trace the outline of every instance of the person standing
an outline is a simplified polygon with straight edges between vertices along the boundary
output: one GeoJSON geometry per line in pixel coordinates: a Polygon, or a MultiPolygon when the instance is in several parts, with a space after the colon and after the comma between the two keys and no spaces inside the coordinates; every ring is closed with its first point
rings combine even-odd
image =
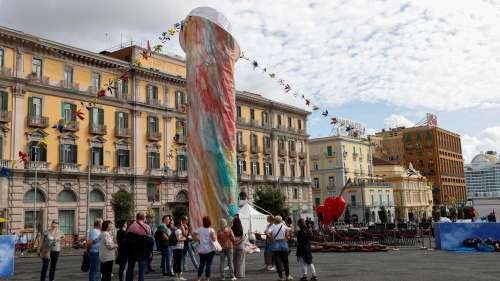
{"type": "Polygon", "coordinates": [[[284,280],[283,271],[285,275],[286,280],[293,280],[293,278],[290,274],[289,269],[289,263],[288,259],[289,251],[289,247],[287,242],[287,238],[290,230],[288,226],[283,222],[282,216],[275,216],[274,221],[274,225],[270,229],[268,236],[272,239],[273,243],[271,248],[273,252],[279,277],[279,280],[284,280]]]}
{"type": "Polygon", "coordinates": [[[187,234],[184,247],[184,253],[183,257],[182,262],[183,271],[187,271],[187,267],[186,258],[189,255],[190,258],[196,271],[197,270],[198,270],[199,265],[198,260],[197,262],[192,242],[190,224],[189,226],[189,221],[187,216],[182,216],[181,218],[183,227],[184,227],[187,234]]]}
{"type": "MultiPolygon", "coordinates": [[[[148,258],[147,265],[147,269],[146,273],[151,273],[156,271],[152,268],[153,254],[152,254],[154,251],[154,242],[153,242],[150,249],[151,254],[148,258]]],[[[152,224],[153,219],[152,215],[148,213],[146,216],[146,223],[149,227],[151,231],[151,237],[153,240],[154,241],[154,239],[152,231],[153,231],[152,224]]]]}
{"type": "Polygon", "coordinates": [[[27,248],[28,241],[27,236],[24,231],[21,231],[21,232],[18,239],[19,245],[19,249],[22,257],[24,254],[24,252],[27,248]]]}
{"type": "Polygon", "coordinates": [[[49,277],[49,281],[55,281],[55,273],[57,264],[61,249],[60,241],[64,237],[63,233],[59,231],[59,224],[57,220],[52,221],[50,229],[46,230],[41,237],[41,241],[39,251],[40,256],[42,259],[41,281],[46,281],[46,276],[47,270],[50,263],[49,277]]]}
{"type": "MultiPolygon", "coordinates": [[[[271,249],[272,243],[272,239],[266,235],[265,248],[264,256],[266,268],[269,271],[273,271],[275,270],[274,263],[274,257],[271,249]]],[[[270,229],[274,224],[274,217],[270,214],[267,218],[268,225],[266,226],[265,233],[269,233],[270,229]]]]}
{"type": "Polygon", "coordinates": [[[89,231],[88,236],[86,243],[90,259],[89,281],[97,281],[100,270],[100,264],[99,251],[101,242],[100,238],[102,223],[102,219],[98,218],[94,223],[94,228],[89,231]]]}
{"type": "Polygon", "coordinates": [[[297,234],[297,248],[296,255],[300,265],[301,265],[303,277],[299,281],[307,281],[308,269],[310,270],[312,276],[310,280],[313,281],[317,281],[316,273],[314,265],[312,262],[312,252],[310,242],[312,235],[310,230],[307,226],[305,221],[301,217],[298,221],[299,230],[297,234]]]}
{"type": "Polygon", "coordinates": [[[241,221],[238,216],[233,219],[231,228],[234,234],[235,238],[233,250],[233,262],[235,277],[240,278],[245,278],[245,236],[243,232],[243,227],[241,221]]]}
{"type": "Polygon", "coordinates": [[[199,242],[199,247],[200,263],[198,269],[197,277],[197,281],[199,281],[205,270],[205,276],[207,281],[210,279],[211,273],[211,269],[213,258],[215,254],[215,249],[214,242],[217,241],[217,236],[215,230],[211,226],[211,222],[210,217],[206,216],[202,218],[202,227],[198,228],[194,233],[193,239],[199,242]]]}
{"type": "Polygon", "coordinates": [[[124,275],[124,271],[127,263],[127,259],[125,242],[125,238],[127,226],[127,222],[121,222],[120,224],[120,228],[117,232],[116,237],[118,249],[117,247],[117,255],[116,262],[119,266],[118,274],[119,278],[119,281],[123,281],[124,275]]]}
{"type": "Polygon", "coordinates": [[[171,235],[169,243],[173,248],[173,270],[177,281],[182,281],[186,280],[182,275],[182,263],[184,252],[184,247],[187,234],[186,228],[183,226],[182,221],[178,219],[175,223],[175,228],[173,231],[173,235],[171,235]]]}
{"type": "Polygon", "coordinates": [[[169,243],[168,245],[169,236],[171,232],[167,225],[170,222],[167,216],[162,217],[162,223],[160,224],[155,232],[154,237],[156,242],[157,250],[162,254],[161,262],[160,266],[162,271],[163,276],[173,276],[171,270],[170,261],[171,257],[169,249],[169,243]]]}
{"type": "Polygon", "coordinates": [[[237,280],[234,274],[233,259],[233,244],[235,241],[235,237],[233,232],[231,228],[227,224],[227,219],[221,219],[220,226],[220,230],[218,233],[218,240],[222,247],[222,251],[220,254],[220,272],[221,280],[225,280],[225,274],[224,269],[227,263],[232,281],[237,280]]]}
{"type": "Polygon", "coordinates": [[[126,242],[125,246],[127,249],[127,261],[128,265],[126,275],[126,281],[133,281],[135,264],[138,264],[138,281],[144,281],[145,272],[149,258],[151,254],[151,249],[154,242],[151,235],[150,227],[144,222],[145,218],[144,213],[138,213],[136,216],[136,220],[129,226],[125,238],[126,242]]]}
{"type": "Polygon", "coordinates": [[[109,220],[107,220],[102,223],[100,238],[99,256],[101,264],[100,265],[100,269],[102,276],[100,281],[111,281],[113,262],[115,258],[115,252],[118,247],[113,238],[113,223],[109,220]]]}

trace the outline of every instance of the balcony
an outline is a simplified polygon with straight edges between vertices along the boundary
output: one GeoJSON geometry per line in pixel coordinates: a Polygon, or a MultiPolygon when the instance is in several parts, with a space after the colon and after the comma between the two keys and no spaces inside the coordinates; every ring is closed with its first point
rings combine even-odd
{"type": "Polygon", "coordinates": [[[151,130],[148,129],[147,136],[148,136],[148,140],[151,141],[160,141],[161,139],[161,135],[159,131],[155,131],[151,130]]]}
{"type": "Polygon", "coordinates": [[[89,125],[89,132],[90,134],[105,135],[107,132],[107,126],[102,124],[96,124],[92,123],[90,124],[89,125]]]}
{"type": "Polygon", "coordinates": [[[281,158],[282,157],[286,156],[286,149],[282,148],[279,148],[278,150],[278,154],[281,158]]]}
{"type": "Polygon", "coordinates": [[[45,161],[29,161],[27,167],[24,168],[31,170],[45,171],[50,169],[50,163],[45,161]]]}
{"type": "Polygon", "coordinates": [[[268,122],[262,122],[261,125],[261,127],[267,129],[271,129],[272,127],[272,125],[268,122]]]}
{"type": "Polygon", "coordinates": [[[147,99],[147,103],[148,105],[157,106],[159,107],[160,105],[160,101],[157,99],[147,99]]]}
{"type": "Polygon", "coordinates": [[[36,73],[32,73],[28,75],[27,79],[32,82],[40,83],[42,84],[49,85],[49,81],[50,81],[49,77],[43,76],[44,77],[39,77],[36,73]]]}
{"type": "Polygon", "coordinates": [[[109,169],[109,167],[108,166],[98,165],[91,165],[91,173],[94,174],[107,174],[109,169]]]}
{"type": "Polygon", "coordinates": [[[187,144],[186,143],[186,136],[181,134],[176,134],[175,139],[176,144],[181,145],[187,144]]]}
{"type": "Polygon", "coordinates": [[[271,153],[271,147],[269,146],[264,146],[263,149],[263,153],[266,155],[270,155],[271,153]]]}
{"type": "Polygon", "coordinates": [[[60,119],[59,122],[60,124],[64,124],[64,128],[66,131],[70,131],[75,132],[79,130],[79,122],[77,121],[67,121],[63,119],[60,119]]]}
{"type": "Polygon", "coordinates": [[[260,122],[254,119],[252,119],[250,123],[252,127],[260,127],[260,122]]]}
{"type": "Polygon", "coordinates": [[[116,98],[119,100],[123,101],[127,101],[129,99],[128,92],[122,92],[121,88],[120,90],[119,88],[116,92],[116,98]]]}
{"type": "Polygon", "coordinates": [[[0,168],[12,168],[12,160],[0,160],[0,168]]]}
{"type": "Polygon", "coordinates": [[[0,122],[2,122],[6,123],[10,121],[11,117],[11,112],[9,111],[4,110],[0,110],[0,122]]]}
{"type": "Polygon", "coordinates": [[[279,179],[280,182],[290,182],[291,180],[291,178],[287,176],[280,176],[279,179]]]}
{"type": "Polygon", "coordinates": [[[306,130],[304,129],[298,129],[297,132],[298,134],[305,135],[306,134],[306,130]]]}
{"type": "Polygon", "coordinates": [[[308,177],[301,177],[301,182],[304,183],[311,183],[311,179],[308,177]]]}
{"type": "Polygon", "coordinates": [[[4,76],[11,77],[12,75],[12,69],[10,68],[8,68],[4,66],[2,67],[0,67],[0,76],[4,76]]]}
{"type": "Polygon", "coordinates": [[[148,168],[147,171],[147,175],[149,176],[153,176],[160,177],[164,175],[164,173],[163,169],[157,168],[148,168]]]}
{"type": "Polygon", "coordinates": [[[261,175],[251,175],[251,180],[254,181],[263,181],[264,177],[261,175]]]}
{"type": "Polygon", "coordinates": [[[265,175],[264,178],[265,181],[271,182],[275,182],[277,181],[277,177],[272,175],[265,175]]]}
{"type": "Polygon", "coordinates": [[[237,144],[237,151],[240,152],[246,152],[248,150],[247,145],[243,144],[237,144]]]}
{"type": "Polygon", "coordinates": [[[79,84],[74,82],[63,80],[61,80],[59,86],[63,88],[72,90],[77,91],[79,91],[79,84]]]}
{"type": "Polygon", "coordinates": [[[298,155],[300,159],[304,159],[307,158],[307,154],[304,152],[299,152],[298,155]]]}
{"type": "Polygon", "coordinates": [[[246,118],[239,116],[241,117],[237,117],[237,124],[246,125],[247,123],[247,122],[246,118]]]}
{"type": "Polygon", "coordinates": [[[185,170],[177,170],[177,172],[176,173],[178,178],[187,178],[187,171],[185,170]]]}
{"type": "Polygon", "coordinates": [[[295,133],[297,130],[293,127],[289,127],[286,129],[290,132],[295,133]]]}
{"type": "Polygon", "coordinates": [[[252,154],[256,154],[259,153],[259,146],[257,145],[251,145],[251,149],[250,150],[252,154]]]}
{"type": "Polygon", "coordinates": [[[300,177],[291,177],[291,182],[296,183],[300,183],[302,181],[300,177]]]}
{"type": "Polygon", "coordinates": [[[99,90],[99,89],[93,86],[89,86],[87,92],[88,90],[88,94],[92,96],[98,95],[97,94],[99,90]]]}
{"type": "Polygon", "coordinates": [[[132,173],[132,171],[130,167],[116,167],[115,169],[115,173],[118,175],[131,175],[132,173]]]}
{"type": "Polygon", "coordinates": [[[44,116],[28,116],[28,124],[30,127],[41,128],[47,128],[49,125],[49,118],[44,116]]]}
{"type": "Polygon", "coordinates": [[[297,154],[297,152],[295,151],[290,150],[289,153],[289,157],[292,158],[296,158],[297,154]]]}
{"type": "Polygon", "coordinates": [[[250,176],[248,174],[244,173],[240,174],[238,174],[238,180],[241,181],[248,181],[250,180],[250,176]]]}
{"type": "Polygon", "coordinates": [[[80,164],[74,163],[59,163],[59,171],[63,173],[73,173],[80,172],[80,164]]]}
{"type": "Polygon", "coordinates": [[[125,138],[129,138],[131,136],[130,129],[131,128],[125,128],[115,127],[115,136],[118,137],[125,138]]]}

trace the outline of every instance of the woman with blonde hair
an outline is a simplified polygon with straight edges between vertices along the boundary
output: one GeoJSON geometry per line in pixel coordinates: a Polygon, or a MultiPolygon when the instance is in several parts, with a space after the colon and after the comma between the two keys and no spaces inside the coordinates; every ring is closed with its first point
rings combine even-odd
{"type": "Polygon", "coordinates": [[[279,276],[279,280],[293,280],[293,277],[290,275],[289,268],[288,254],[289,255],[288,237],[290,229],[283,221],[282,216],[275,216],[274,221],[274,225],[270,229],[268,235],[272,240],[273,243],[271,249],[273,253],[275,259],[277,270],[279,276]],[[286,274],[283,277],[283,271],[286,274]]]}
{"type": "Polygon", "coordinates": [[[222,251],[220,254],[220,270],[221,280],[225,280],[224,267],[225,269],[226,263],[229,268],[229,272],[231,280],[237,280],[234,274],[233,259],[233,244],[235,241],[235,236],[232,230],[228,225],[226,219],[221,219],[220,224],[220,230],[218,233],[218,239],[222,247],[222,251]]]}

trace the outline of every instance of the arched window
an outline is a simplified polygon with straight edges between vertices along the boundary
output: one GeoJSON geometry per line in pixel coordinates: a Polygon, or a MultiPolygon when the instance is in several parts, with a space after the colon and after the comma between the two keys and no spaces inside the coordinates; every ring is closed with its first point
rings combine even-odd
{"type": "Polygon", "coordinates": [[[188,193],[184,190],[180,191],[179,192],[176,196],[176,201],[179,202],[188,202],[188,193]]]}
{"type": "Polygon", "coordinates": [[[63,190],[58,194],[57,201],[60,202],[64,203],[67,202],[77,202],[77,198],[74,192],[73,192],[69,190],[63,190]]]}
{"type": "Polygon", "coordinates": [[[247,200],[247,193],[243,191],[239,193],[239,200],[247,200]]]}
{"type": "MultiPolygon", "coordinates": [[[[35,190],[33,189],[25,193],[23,200],[24,203],[34,203],[35,201],[35,190]]],[[[37,190],[36,193],[36,202],[45,202],[46,200],[45,195],[39,190],[37,190]]]]}
{"type": "Polygon", "coordinates": [[[105,202],[105,198],[103,193],[101,191],[97,190],[92,190],[89,196],[90,202],[105,202]]]}

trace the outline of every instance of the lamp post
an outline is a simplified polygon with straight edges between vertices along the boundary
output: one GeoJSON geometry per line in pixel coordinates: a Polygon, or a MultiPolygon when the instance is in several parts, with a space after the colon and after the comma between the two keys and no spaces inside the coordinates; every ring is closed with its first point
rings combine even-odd
{"type": "Polygon", "coordinates": [[[86,235],[88,234],[89,226],[89,203],[90,197],[89,199],[90,193],[91,176],[92,152],[92,148],[90,140],[89,142],[89,146],[88,165],[88,176],[87,180],[88,182],[87,191],[86,210],[86,227],[85,231],[86,235]]]}
{"type": "Polygon", "coordinates": [[[39,148],[38,144],[34,146],[33,145],[34,158],[33,156],[34,162],[35,181],[34,194],[34,211],[33,230],[33,239],[36,239],[37,225],[37,196],[38,176],[37,170],[38,162],[37,164],[38,156],[38,148],[39,148]]]}

